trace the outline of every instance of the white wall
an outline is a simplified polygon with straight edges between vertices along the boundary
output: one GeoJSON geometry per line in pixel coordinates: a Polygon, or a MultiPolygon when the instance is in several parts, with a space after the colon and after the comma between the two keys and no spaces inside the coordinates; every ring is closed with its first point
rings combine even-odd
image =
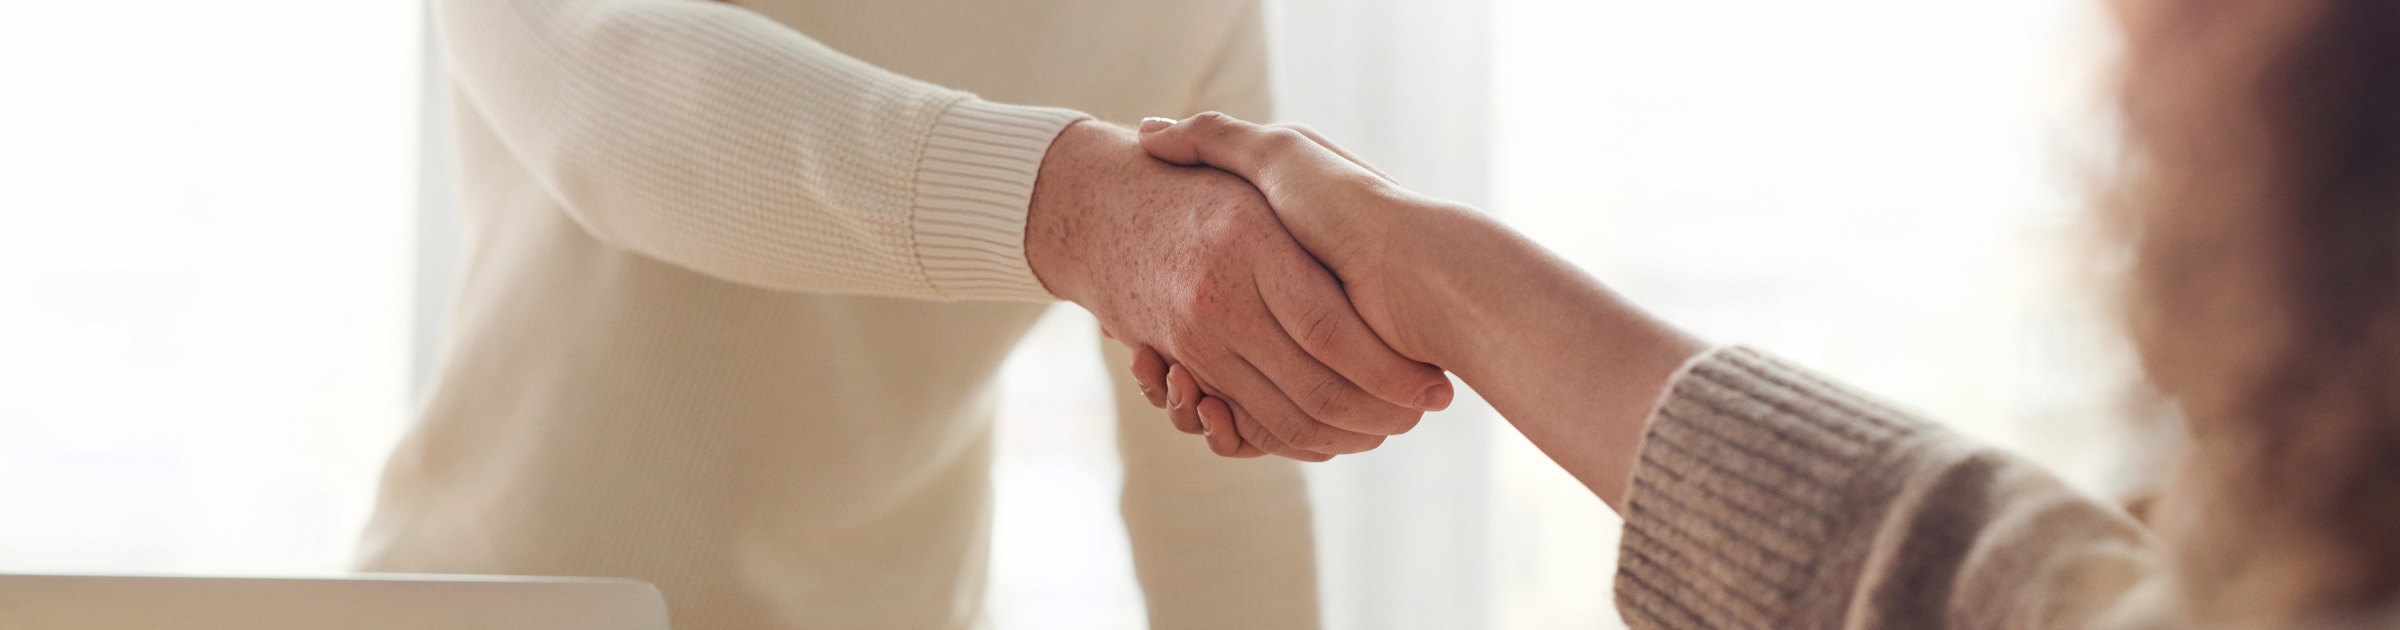
{"type": "Polygon", "coordinates": [[[417,1],[127,0],[106,3],[0,2],[0,233],[0,506],[0,571],[186,571],[272,573],[339,570],[347,563],[384,451],[402,424],[405,396],[419,24],[417,1]]]}

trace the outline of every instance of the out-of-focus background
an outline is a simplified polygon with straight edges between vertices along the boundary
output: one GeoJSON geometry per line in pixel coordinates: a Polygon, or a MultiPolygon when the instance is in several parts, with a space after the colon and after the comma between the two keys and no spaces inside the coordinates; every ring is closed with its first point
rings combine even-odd
{"type": "MultiPolygon", "coordinates": [[[[1644,303],[1716,340],[1754,344],[1816,366],[2057,468],[2095,493],[2121,489],[2128,473],[2108,464],[2123,436],[2110,417],[2129,373],[2088,259],[2084,211],[2106,143],[2101,86],[2112,41],[2090,0],[1984,2],[1693,0],[1271,0],[1283,118],[1312,123],[1412,186],[1488,208],[1644,303]]],[[[0,4],[0,572],[318,573],[345,570],[384,453],[404,428],[441,327],[457,251],[422,0],[124,0],[0,4]]],[[[1345,629],[1609,627],[1615,517],[1483,407],[1469,400],[1379,451],[1312,468],[1328,626],[1345,629]]],[[[1102,371],[1088,315],[1058,307],[1007,366],[990,609],[999,628],[1136,628],[1143,618],[1115,510],[1116,473],[1102,371]]]]}

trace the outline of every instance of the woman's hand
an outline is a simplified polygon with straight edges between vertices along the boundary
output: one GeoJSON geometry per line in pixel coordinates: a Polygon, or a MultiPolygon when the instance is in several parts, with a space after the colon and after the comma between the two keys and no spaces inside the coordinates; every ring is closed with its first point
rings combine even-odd
{"type": "MultiPolygon", "coordinates": [[[[1427,197],[1402,189],[1303,128],[1257,126],[1215,114],[1173,123],[1145,122],[1143,149],[1168,162],[1214,166],[1244,178],[1260,190],[1291,236],[1337,276],[1361,317],[1395,352],[1443,368],[1473,388],[1519,431],[1610,505],[1620,507],[1650,410],[1676,370],[1705,349],[1706,343],[1651,315],[1570,263],[1505,225],[1463,205],[1427,197]]],[[[1229,419],[1208,398],[1177,391],[1187,401],[1176,422],[1209,431],[1211,447],[1221,454],[1248,453],[1221,435],[1266,436],[1237,414],[1229,419]]],[[[1136,377],[1172,385],[1183,366],[1152,360],[1136,377]]]]}

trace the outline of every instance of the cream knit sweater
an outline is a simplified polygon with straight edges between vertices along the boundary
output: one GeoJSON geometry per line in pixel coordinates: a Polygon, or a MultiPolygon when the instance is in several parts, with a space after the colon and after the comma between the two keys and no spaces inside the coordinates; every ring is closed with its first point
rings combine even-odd
{"type": "MultiPolygon", "coordinates": [[[[1051,299],[1024,263],[1022,228],[1034,175],[1053,135],[1086,113],[1116,121],[1213,109],[1267,116],[1262,34],[1255,1],[933,0],[902,2],[771,0],[743,6],[684,0],[448,0],[435,7],[456,89],[457,140],[470,252],[442,368],[418,423],[391,458],[360,562],[367,570],[631,576],[659,584],[680,628],[963,628],[979,623],[989,534],[992,387],[998,365],[1051,299]]],[[[1317,623],[1305,487],[1289,461],[1216,459],[1119,383],[1119,441],[1125,454],[1124,513],[1154,628],[1309,628],[1317,623]]]]}

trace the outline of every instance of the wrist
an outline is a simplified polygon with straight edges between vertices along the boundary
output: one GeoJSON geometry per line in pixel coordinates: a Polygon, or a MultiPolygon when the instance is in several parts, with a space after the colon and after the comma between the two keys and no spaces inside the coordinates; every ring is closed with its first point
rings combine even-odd
{"type": "Polygon", "coordinates": [[[1408,261],[1406,273],[1385,273],[1396,330],[1395,347],[1414,358],[1455,371],[1478,356],[1476,330],[1493,324],[1479,300],[1495,299],[1487,293],[1491,269],[1511,267],[1505,259],[1510,253],[1507,228],[1471,208],[1445,204],[1404,206],[1411,211],[1392,215],[1384,241],[1388,249],[1379,256],[1385,260],[1408,261]]]}
{"type": "Polygon", "coordinates": [[[1460,372],[1462,377],[1512,362],[1549,344],[1562,343],[1619,354],[1664,355],[1679,365],[1681,358],[1706,347],[1694,337],[1656,318],[1578,267],[1506,225],[1470,207],[1454,206],[1428,215],[1429,219],[1406,222],[1405,232],[1391,241],[1406,246],[1393,254],[1399,260],[1419,261],[1409,283],[1394,291],[1413,311],[1404,316],[1414,325],[1411,341],[1427,352],[1428,361],[1460,372]]]}
{"type": "Polygon", "coordinates": [[[1099,197],[1127,155],[1139,155],[1139,149],[1129,131],[1104,123],[1088,120],[1070,124],[1053,140],[1040,165],[1027,211],[1024,248],[1028,265],[1047,290],[1059,298],[1084,304],[1090,297],[1091,246],[1096,240],[1091,234],[1101,226],[1099,215],[1106,207],[1099,197]]]}
{"type": "Polygon", "coordinates": [[[1619,507],[1651,408],[1677,369],[1708,347],[1702,341],[1653,316],[1525,236],[1470,209],[1460,208],[1439,219],[1416,222],[1395,242],[1413,244],[1400,254],[1421,270],[1404,298],[1418,310],[1407,315],[1431,362],[1452,372],[1482,395],[1524,435],[1610,505],[1619,507]]]}

